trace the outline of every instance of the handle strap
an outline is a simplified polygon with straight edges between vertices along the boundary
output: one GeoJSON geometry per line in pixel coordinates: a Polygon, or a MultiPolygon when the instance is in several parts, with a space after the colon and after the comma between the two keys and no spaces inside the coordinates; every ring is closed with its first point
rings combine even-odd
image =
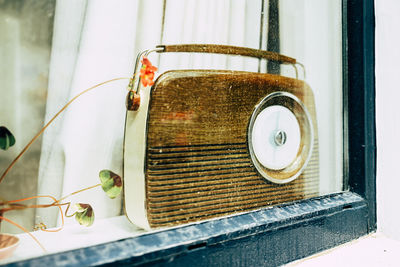
{"type": "Polygon", "coordinates": [[[261,58],[278,62],[282,64],[296,64],[296,59],[273,52],[262,50],[243,47],[231,46],[227,45],[205,44],[183,44],[179,45],[158,45],[156,50],[158,53],[169,52],[184,52],[207,53],[225,54],[234,55],[238,55],[250,57],[261,58]]]}

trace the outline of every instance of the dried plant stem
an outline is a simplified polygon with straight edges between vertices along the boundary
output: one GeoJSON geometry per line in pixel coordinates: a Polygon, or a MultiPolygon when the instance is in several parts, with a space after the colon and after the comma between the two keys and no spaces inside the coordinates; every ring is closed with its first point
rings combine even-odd
{"type": "Polygon", "coordinates": [[[31,238],[42,248],[44,252],[47,252],[43,245],[42,245],[36,237],[25,228],[17,223],[13,221],[2,216],[0,216],[0,219],[9,222],[11,224],[12,224],[20,229],[29,235],[30,235],[31,238]]]}
{"type": "Polygon", "coordinates": [[[41,227],[40,230],[47,232],[57,232],[63,229],[65,223],[64,219],[64,215],[67,217],[73,217],[76,213],[76,212],[71,215],[67,214],[69,209],[71,205],[71,202],[61,203],[60,202],[65,199],[71,196],[82,192],[96,187],[101,186],[101,183],[76,191],[63,197],[58,200],[54,197],[49,195],[39,196],[34,196],[15,200],[9,201],[4,201],[0,203],[0,205],[10,205],[13,207],[8,208],[0,209],[0,222],[3,217],[1,216],[4,212],[14,210],[20,210],[30,208],[46,208],[55,206],[59,208],[61,216],[62,224],[59,228],[49,230],[41,227]],[[33,199],[37,199],[38,198],[51,198],[54,202],[50,204],[33,205],[29,205],[17,204],[16,203],[33,199]],[[62,210],[61,206],[67,206],[64,214],[62,210]]]}
{"type": "Polygon", "coordinates": [[[27,206],[26,205],[17,203],[13,203],[9,204],[5,203],[0,203],[0,205],[8,205],[14,207],[16,209],[23,209],[27,206]]]}
{"type": "Polygon", "coordinates": [[[12,208],[9,208],[1,209],[1,211],[6,212],[6,211],[17,210],[21,210],[31,208],[43,208],[56,207],[60,207],[68,205],[69,202],[65,202],[67,203],[53,204],[55,203],[50,204],[32,205],[19,205],[12,208]]]}
{"type": "Polygon", "coordinates": [[[21,205],[21,209],[35,206],[44,208],[47,207],[56,206],[60,206],[65,205],[65,203],[61,204],[60,202],[65,199],[71,196],[82,192],[96,187],[101,186],[101,183],[94,185],[79,190],[69,194],[57,200],[55,197],[48,195],[38,196],[34,196],[20,199],[8,201],[1,202],[0,205],[3,205],[15,203],[29,200],[33,199],[42,198],[50,198],[54,200],[54,202],[50,204],[38,205],[30,205],[32,206],[21,205]]]}
{"type": "Polygon", "coordinates": [[[82,192],[96,187],[101,186],[101,183],[95,185],[87,187],[69,194],[57,200],[57,199],[52,196],[48,195],[40,196],[34,196],[15,200],[2,202],[1,201],[0,205],[8,205],[13,204],[11,208],[8,208],[0,209],[0,212],[3,213],[7,211],[16,210],[20,210],[30,208],[46,208],[55,206],[59,208],[61,215],[62,221],[62,225],[58,228],[53,230],[41,229],[41,230],[49,232],[56,232],[61,230],[64,226],[64,215],[62,211],[61,206],[63,206],[67,205],[66,211],[65,212],[65,216],[67,217],[71,217],[75,215],[75,213],[71,215],[67,215],[67,213],[70,207],[71,203],[72,202],[63,203],[59,203],[62,201],[67,198],[71,196],[82,192]],[[51,198],[54,202],[50,204],[35,205],[31,205],[15,204],[15,203],[29,200],[33,199],[37,199],[38,198],[51,198]]]}
{"type": "Polygon", "coordinates": [[[56,201],[59,202],[60,202],[65,199],[71,196],[82,192],[96,187],[101,186],[101,183],[91,186],[88,187],[74,192],[67,195],[63,197],[56,201]]]}
{"type": "Polygon", "coordinates": [[[33,196],[31,197],[14,200],[1,203],[0,204],[12,204],[23,201],[40,198],[50,198],[54,201],[52,204],[34,205],[20,205],[17,207],[2,209],[1,212],[5,212],[7,211],[20,209],[35,208],[45,208],[54,206],[58,206],[61,216],[62,223],[60,227],[56,229],[49,230],[45,229],[40,229],[47,232],[57,232],[63,229],[65,222],[61,206],[63,206],[67,204],[68,203],[59,204],[56,198],[52,196],[48,195],[43,195],[45,196],[33,196]]]}
{"type": "MultiPolygon", "coordinates": [[[[65,217],[70,217],[74,215],[66,215],[72,202],[63,203],[59,203],[63,200],[71,196],[84,191],[102,185],[98,184],[77,191],[70,194],[58,200],[52,196],[48,195],[42,196],[36,196],[20,199],[9,201],[7,201],[1,198],[0,205],[9,205],[13,207],[0,209],[0,224],[2,220],[4,220],[17,227],[26,233],[46,252],[46,250],[36,237],[25,228],[17,223],[13,221],[2,216],[4,212],[12,210],[31,208],[45,208],[55,206],[59,208],[61,215],[62,220],[62,224],[60,228],[49,230],[43,228],[39,228],[43,231],[50,232],[56,232],[61,230],[64,226],[64,218],[61,206],[67,206],[65,213],[65,217]],[[30,205],[16,204],[16,203],[32,199],[36,199],[38,198],[51,198],[54,202],[50,204],[36,205],[30,205]]],[[[45,125],[32,139],[22,150],[17,156],[10,164],[0,177],[0,184],[4,179],[5,177],[15,164],[22,156],[28,149],[32,144],[61,113],[74,101],[82,95],[100,86],[114,81],[126,79],[131,79],[124,77],[122,78],[115,78],[95,85],[83,91],[74,97],[57,112],[45,125]]]]}
{"type": "Polygon", "coordinates": [[[72,202],[68,202],[68,205],[65,211],[65,214],[63,214],[67,217],[73,217],[77,212],[72,213],[74,214],[68,215],[67,213],[70,207],[71,203],[72,202]]]}
{"type": "Polygon", "coordinates": [[[45,195],[41,196],[35,196],[19,199],[15,200],[7,201],[0,203],[1,204],[8,204],[20,202],[29,200],[33,199],[42,198],[50,198],[56,202],[57,202],[57,199],[54,197],[50,195],[45,195]]]}
{"type": "Polygon", "coordinates": [[[26,151],[31,145],[45,130],[69,105],[75,100],[82,95],[92,90],[93,89],[105,84],[108,83],[119,80],[127,79],[131,79],[129,78],[124,77],[122,78],[115,78],[95,85],[83,91],[74,97],[62,108],[58,111],[42,129],[35,135],[32,139],[23,149],[18,155],[11,163],[8,167],[4,172],[0,178],[0,183],[1,183],[7,174],[19,159],[26,151]]]}

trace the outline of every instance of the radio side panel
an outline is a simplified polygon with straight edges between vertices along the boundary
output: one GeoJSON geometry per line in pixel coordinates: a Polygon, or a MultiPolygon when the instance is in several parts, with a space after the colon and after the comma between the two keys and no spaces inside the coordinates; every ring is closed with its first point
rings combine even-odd
{"type": "Polygon", "coordinates": [[[318,137],[314,99],[311,89],[302,81],[277,75],[231,71],[203,71],[190,70],[167,72],[160,76],[152,90],[149,112],[145,167],[146,209],[150,227],[155,228],[169,226],[241,212],[253,210],[262,207],[317,196],[319,191],[319,170],[318,137]],[[250,158],[247,139],[247,129],[251,115],[260,99],[276,91],[287,91],[299,98],[307,108],[311,115],[315,131],[313,153],[305,171],[295,180],[286,184],[273,184],[262,177],[255,168],[250,158]]]}
{"type": "Polygon", "coordinates": [[[145,202],[146,197],[145,176],[145,159],[147,127],[148,108],[150,93],[150,89],[143,89],[140,91],[141,105],[137,111],[127,111],[125,126],[124,151],[124,190],[125,212],[129,220],[136,225],[145,229],[150,229],[147,218],[147,212],[145,202]]]}

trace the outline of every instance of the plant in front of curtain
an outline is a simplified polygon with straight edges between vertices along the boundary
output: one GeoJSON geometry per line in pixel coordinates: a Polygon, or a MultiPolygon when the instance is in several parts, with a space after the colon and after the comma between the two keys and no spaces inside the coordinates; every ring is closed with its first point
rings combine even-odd
{"type": "MultiPolygon", "coordinates": [[[[99,175],[100,183],[74,192],[58,199],[50,195],[46,195],[36,196],[8,201],[0,198],[0,222],[5,221],[14,225],[30,235],[45,252],[45,248],[43,246],[30,231],[17,223],[5,217],[4,213],[10,211],[21,210],[31,208],[42,208],[57,207],[60,211],[62,223],[60,227],[55,229],[48,229],[44,223],[40,223],[36,225],[34,230],[40,230],[48,232],[56,232],[61,230],[64,225],[64,217],[75,217],[79,224],[86,226],[90,226],[93,224],[95,217],[93,209],[90,204],[65,202],[63,201],[69,197],[90,189],[101,186],[106,195],[112,199],[116,198],[121,193],[123,184],[121,176],[109,170],[100,170],[99,175]],[[27,205],[19,203],[30,200],[39,198],[47,198],[52,200],[50,204],[34,205],[27,205]],[[62,207],[66,207],[64,213],[62,207]],[[69,209],[74,209],[73,213],[69,209]]],[[[116,78],[111,80],[100,83],[83,91],[68,102],[39,132],[25,147],[4,172],[0,178],[0,184],[9,171],[30,146],[44,131],[54,120],[62,112],[76,99],[83,94],[97,87],[110,82],[122,79],[128,79],[130,78],[116,78]]],[[[145,57],[141,60],[142,66],[139,75],[143,86],[151,86],[154,82],[154,73],[158,69],[145,57]]],[[[15,144],[16,140],[13,134],[5,126],[0,126],[0,149],[6,150],[15,144]]],[[[128,85],[129,91],[128,97],[135,94],[128,85]]],[[[131,80],[130,85],[137,77],[136,72],[131,80]]]]}
{"type": "MultiPolygon", "coordinates": [[[[41,230],[49,232],[56,232],[61,230],[64,225],[64,215],[67,217],[74,217],[81,225],[90,226],[93,224],[95,218],[93,210],[90,204],[80,203],[73,204],[75,210],[72,214],[68,214],[69,210],[71,207],[71,202],[63,202],[66,198],[79,193],[96,187],[101,186],[105,193],[112,199],[116,198],[121,193],[122,187],[122,179],[120,176],[109,170],[102,170],[99,174],[100,182],[99,184],[79,190],[57,200],[55,197],[49,195],[47,196],[36,196],[20,199],[8,201],[3,199],[0,200],[0,223],[4,220],[14,225],[30,235],[39,245],[44,251],[45,249],[41,244],[29,231],[19,224],[3,216],[4,212],[15,210],[21,210],[29,208],[41,208],[58,207],[60,211],[62,220],[62,225],[57,229],[48,229],[44,223],[41,223],[35,227],[35,230],[41,230]],[[53,203],[42,205],[27,205],[18,203],[37,198],[49,198],[53,200],[53,203]],[[66,205],[65,213],[62,212],[62,207],[66,205]]],[[[0,126],[0,149],[7,150],[14,145],[16,141],[14,136],[9,129],[4,126],[0,126]]],[[[29,146],[35,139],[35,137],[13,162],[11,166],[19,159],[29,146]]],[[[10,168],[9,167],[0,179],[1,182],[10,168]]],[[[10,245],[14,245],[14,243],[10,243],[10,245]]]]}
{"type": "MultiPolygon", "coordinates": [[[[43,246],[28,229],[4,216],[4,212],[34,208],[41,208],[58,207],[61,215],[62,223],[61,227],[54,229],[47,229],[46,225],[43,223],[36,225],[34,230],[40,230],[48,232],[56,232],[61,230],[64,225],[64,217],[74,217],[78,223],[87,227],[93,224],[95,217],[93,209],[90,204],[82,203],[77,203],[73,205],[71,202],[64,202],[64,200],[71,196],[93,188],[101,186],[107,196],[114,200],[122,191],[122,178],[115,173],[109,170],[103,170],[99,172],[100,183],[74,192],[58,199],[50,195],[41,196],[37,196],[7,201],[9,200],[0,199],[0,224],[3,220],[14,225],[30,235],[45,252],[45,248],[43,246]],[[52,200],[51,204],[37,205],[27,205],[19,203],[25,201],[38,198],[48,198],[52,200]],[[62,209],[65,205],[66,208],[64,214],[62,209]],[[74,209],[74,211],[70,213],[69,209],[74,209]]],[[[14,135],[5,126],[0,126],[0,149],[6,150],[15,144],[16,141],[14,135]]],[[[5,176],[14,164],[22,155],[38,136],[37,134],[32,140],[22,151],[6,170],[0,178],[0,183],[4,178],[5,176]]]]}

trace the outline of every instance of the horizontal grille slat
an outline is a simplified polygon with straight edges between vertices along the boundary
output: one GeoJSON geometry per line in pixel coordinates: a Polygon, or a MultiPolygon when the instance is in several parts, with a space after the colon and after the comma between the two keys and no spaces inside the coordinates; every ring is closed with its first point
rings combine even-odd
{"type": "Polygon", "coordinates": [[[150,160],[183,160],[191,158],[206,158],[212,156],[226,157],[233,156],[243,156],[248,155],[247,151],[243,149],[244,150],[229,151],[229,154],[225,151],[214,151],[217,153],[205,153],[201,154],[193,152],[189,152],[185,154],[180,153],[168,154],[169,155],[161,154],[150,154],[149,157],[150,160]]]}
{"type": "Polygon", "coordinates": [[[184,178],[185,179],[188,179],[198,177],[208,177],[216,175],[220,175],[229,174],[248,172],[255,173],[253,168],[248,166],[241,166],[237,167],[221,168],[216,170],[212,169],[208,171],[204,171],[204,170],[198,173],[194,172],[187,171],[182,173],[176,174],[168,174],[163,175],[161,174],[155,175],[153,174],[148,176],[152,176],[154,180],[161,180],[159,181],[166,180],[181,179],[182,182],[184,178]]]}
{"type": "Polygon", "coordinates": [[[162,160],[158,160],[156,161],[152,160],[150,163],[150,167],[164,166],[168,167],[172,165],[191,164],[206,163],[211,162],[222,160],[244,160],[248,159],[248,157],[245,153],[244,156],[240,156],[232,154],[228,154],[223,157],[220,156],[222,155],[211,155],[205,156],[201,158],[197,158],[189,157],[177,159],[162,160]]]}
{"type": "Polygon", "coordinates": [[[194,162],[185,162],[173,163],[157,165],[151,165],[148,169],[155,172],[160,171],[167,171],[169,172],[182,169],[189,168],[197,168],[214,167],[230,165],[239,164],[246,164],[250,166],[252,164],[250,160],[246,157],[240,157],[238,158],[223,159],[215,160],[210,160],[194,162]]]}
{"type": "Polygon", "coordinates": [[[211,164],[199,165],[192,165],[186,164],[186,166],[174,167],[170,168],[164,167],[160,167],[157,169],[153,168],[149,168],[149,174],[154,175],[159,175],[159,176],[163,175],[176,174],[176,175],[181,174],[197,172],[198,173],[202,172],[206,172],[214,170],[225,170],[233,168],[237,168],[252,167],[252,166],[251,162],[247,160],[246,161],[240,160],[242,161],[232,162],[224,162],[211,164]]]}
{"type": "Polygon", "coordinates": [[[161,150],[157,151],[153,151],[149,150],[149,154],[153,156],[162,155],[176,154],[183,153],[188,153],[186,154],[195,153],[207,153],[214,152],[218,153],[223,152],[233,152],[233,153],[237,152],[241,153],[247,151],[247,147],[239,147],[235,148],[229,148],[225,149],[217,148],[210,148],[199,150],[191,150],[183,151],[185,150],[179,151],[176,150],[166,151],[161,150]]]}
{"type": "MultiPolygon", "coordinates": [[[[272,197],[274,193],[279,192],[282,194],[282,190],[285,190],[285,192],[290,192],[295,189],[299,187],[299,185],[294,185],[284,188],[267,188],[260,186],[242,186],[238,191],[232,191],[232,188],[225,188],[209,191],[200,191],[195,193],[196,201],[193,205],[197,205],[203,201],[214,199],[231,197],[232,198],[237,198],[251,193],[255,195],[262,193],[272,197]]],[[[191,203],[193,201],[191,199],[193,192],[183,194],[172,194],[168,196],[158,197],[153,197],[151,202],[149,202],[149,207],[158,207],[174,205],[191,203]]],[[[319,186],[315,181],[313,181],[306,184],[308,188],[319,186]]],[[[301,186],[302,190],[304,188],[301,186]]]]}
{"type": "Polygon", "coordinates": [[[152,192],[158,192],[169,191],[172,189],[187,189],[200,186],[206,186],[212,184],[217,186],[220,184],[225,184],[249,181],[253,181],[255,183],[260,184],[260,179],[252,173],[248,172],[249,175],[232,176],[232,173],[219,177],[218,176],[210,177],[204,176],[199,178],[205,178],[201,180],[197,178],[188,179],[184,179],[184,181],[181,179],[165,181],[149,181],[147,186],[151,187],[152,192]],[[208,179],[213,179],[212,183],[208,179]]]}
{"type": "Polygon", "coordinates": [[[230,150],[247,148],[247,144],[243,143],[234,143],[230,144],[204,144],[194,145],[172,146],[157,146],[151,147],[147,150],[151,153],[162,153],[179,152],[196,151],[217,150],[221,150],[226,149],[230,150]]]}
{"type": "Polygon", "coordinates": [[[211,145],[203,148],[199,147],[187,148],[181,147],[177,149],[159,148],[158,149],[150,148],[148,149],[148,153],[151,155],[163,155],[183,153],[187,154],[194,153],[213,153],[228,152],[243,151],[247,151],[247,145],[243,144],[244,145],[228,146],[211,146],[211,145]]]}
{"type": "Polygon", "coordinates": [[[149,148],[148,152],[148,156],[150,160],[150,166],[174,162],[172,163],[192,162],[194,161],[201,162],[204,160],[213,159],[217,159],[226,158],[226,159],[238,157],[244,157],[248,156],[247,146],[244,144],[237,144],[232,146],[219,144],[214,146],[213,145],[201,146],[197,146],[191,147],[187,146],[171,148],[149,148]]]}
{"type": "Polygon", "coordinates": [[[216,165],[214,169],[213,166],[208,166],[205,168],[197,168],[193,167],[193,168],[188,167],[180,169],[177,169],[180,171],[163,171],[165,170],[157,171],[149,170],[148,173],[153,176],[162,176],[164,177],[172,175],[177,178],[188,174],[195,173],[208,173],[220,171],[225,171],[235,169],[246,169],[250,170],[252,166],[248,163],[243,163],[241,164],[234,164],[216,165]]]}

